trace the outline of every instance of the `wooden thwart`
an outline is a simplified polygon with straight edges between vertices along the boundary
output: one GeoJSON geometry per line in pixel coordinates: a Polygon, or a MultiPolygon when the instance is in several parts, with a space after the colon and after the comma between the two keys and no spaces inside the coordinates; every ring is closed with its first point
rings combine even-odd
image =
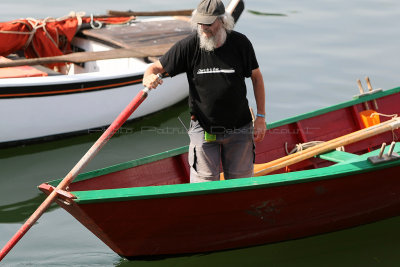
{"type": "Polygon", "coordinates": [[[388,121],[354,132],[334,139],[299,152],[278,159],[267,163],[261,164],[256,164],[254,170],[255,176],[262,176],[291,165],[313,157],[330,151],[342,146],[348,145],[357,142],[380,134],[385,132],[394,130],[400,128],[400,118],[395,118],[388,121]]]}
{"type": "Polygon", "coordinates": [[[159,56],[157,51],[154,52],[150,51],[146,52],[142,52],[135,49],[130,49],[123,48],[119,49],[115,49],[106,51],[90,52],[79,52],[58,56],[27,59],[21,59],[8,62],[0,62],[0,68],[7,67],[11,67],[29,65],[29,66],[36,65],[44,64],[61,63],[67,62],[76,63],[81,63],[91,61],[110,59],[123,58],[128,58],[132,57],[142,58],[154,56],[159,56]]]}

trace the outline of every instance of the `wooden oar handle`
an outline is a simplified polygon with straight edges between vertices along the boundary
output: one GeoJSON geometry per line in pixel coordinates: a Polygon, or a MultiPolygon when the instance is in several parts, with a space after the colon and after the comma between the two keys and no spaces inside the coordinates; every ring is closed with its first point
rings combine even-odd
{"type": "Polygon", "coordinates": [[[133,49],[122,48],[112,49],[112,50],[92,52],[77,52],[63,55],[59,56],[47,57],[24,59],[20,59],[7,62],[0,62],[0,68],[7,67],[11,67],[28,65],[32,66],[33,65],[47,64],[60,63],[70,62],[75,63],[81,63],[91,61],[110,59],[135,57],[142,58],[150,56],[158,56],[156,53],[146,52],[146,53],[133,49]]]}
{"type": "Polygon", "coordinates": [[[193,9],[188,9],[186,10],[181,10],[161,11],[121,11],[109,10],[106,12],[110,15],[117,16],[191,16],[193,11],[193,9]]]}

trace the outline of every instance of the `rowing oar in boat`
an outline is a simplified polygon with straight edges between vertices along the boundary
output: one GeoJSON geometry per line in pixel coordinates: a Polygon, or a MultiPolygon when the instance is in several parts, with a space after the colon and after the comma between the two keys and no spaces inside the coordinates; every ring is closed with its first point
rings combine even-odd
{"type": "Polygon", "coordinates": [[[193,9],[190,9],[186,10],[180,10],[160,11],[122,11],[108,10],[108,15],[117,16],[191,16],[193,11],[193,9]]]}
{"type": "MultiPolygon", "coordinates": [[[[118,116],[108,128],[92,146],[73,168],[64,178],[56,188],[43,202],[2,249],[0,252],[0,262],[7,254],[24,235],[40,217],[50,205],[57,196],[59,191],[61,193],[76,177],[80,172],[100,150],[114,134],[139,106],[146,98],[150,89],[144,87],[118,116]]],[[[158,74],[160,80],[162,75],[158,74]]]]}
{"type": "Polygon", "coordinates": [[[283,168],[302,161],[313,157],[333,150],[339,147],[351,144],[386,132],[394,130],[400,128],[400,118],[395,118],[384,122],[340,137],[339,137],[324,143],[322,143],[310,148],[278,159],[264,164],[259,164],[255,165],[255,171],[254,169],[255,176],[261,176],[283,168]]]}
{"type": "MultiPolygon", "coordinates": [[[[301,153],[305,152],[305,149],[304,151],[300,151],[296,153],[285,156],[277,159],[273,161],[261,164],[255,164],[255,173],[256,173],[264,168],[267,168],[273,166],[282,162],[290,160],[295,157],[297,157],[302,154],[301,153]]],[[[328,145],[335,144],[339,139],[339,141],[343,139],[344,137],[348,138],[352,138],[353,136],[357,135],[361,132],[360,131],[356,131],[351,133],[344,136],[338,137],[334,139],[324,142],[323,145],[328,145]]],[[[377,124],[371,129],[372,131],[378,127],[383,127],[383,126],[392,122],[392,120],[388,120],[379,124],[377,124]]],[[[317,145],[306,149],[308,153],[312,151],[320,148],[321,147],[317,145]]],[[[337,148],[342,146],[337,146],[332,149],[332,150],[337,148]]]]}
{"type": "Polygon", "coordinates": [[[86,52],[80,52],[72,53],[64,55],[49,57],[36,58],[26,59],[21,59],[10,61],[0,63],[0,68],[5,67],[11,67],[29,65],[29,66],[36,65],[45,64],[62,63],[66,62],[77,63],[84,63],[84,62],[100,60],[122,58],[127,58],[134,57],[141,58],[159,56],[159,54],[155,54],[150,52],[145,53],[137,50],[126,48],[120,48],[106,51],[86,52]]]}

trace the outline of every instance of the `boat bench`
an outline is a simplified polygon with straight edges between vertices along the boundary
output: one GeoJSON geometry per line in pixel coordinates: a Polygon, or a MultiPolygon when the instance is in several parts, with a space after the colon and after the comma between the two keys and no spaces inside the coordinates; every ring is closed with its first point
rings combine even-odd
{"type": "Polygon", "coordinates": [[[359,157],[359,155],[354,154],[342,151],[341,151],[334,150],[317,156],[316,157],[326,160],[338,163],[340,163],[348,161],[355,159],[359,157]]]}
{"type": "MultiPolygon", "coordinates": [[[[346,162],[358,159],[366,159],[369,157],[378,155],[380,151],[380,149],[376,149],[376,150],[366,153],[362,155],[358,155],[342,151],[338,151],[336,150],[332,151],[322,154],[316,156],[316,157],[333,162],[340,163],[346,162]]],[[[400,142],[396,142],[394,149],[394,152],[400,153],[400,142]]],[[[388,153],[389,147],[390,146],[386,146],[384,150],[384,153],[388,153]]]]}

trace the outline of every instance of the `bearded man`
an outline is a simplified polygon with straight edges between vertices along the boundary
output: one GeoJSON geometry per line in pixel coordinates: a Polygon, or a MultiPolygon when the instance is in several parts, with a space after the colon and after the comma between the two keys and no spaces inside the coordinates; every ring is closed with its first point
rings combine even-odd
{"type": "Polygon", "coordinates": [[[254,171],[255,146],[254,142],[262,141],[266,132],[265,111],[265,92],[263,78],[251,43],[246,36],[233,30],[234,21],[231,15],[225,12],[225,8],[221,0],[202,0],[192,15],[192,24],[196,31],[186,38],[178,42],[163,56],[146,70],[143,80],[143,86],[153,89],[163,82],[157,78],[157,73],[167,73],[172,77],[181,73],[186,73],[189,85],[189,104],[191,116],[190,128],[188,132],[190,139],[189,151],[190,177],[190,182],[219,181],[221,161],[225,179],[229,179],[252,176],[254,171]],[[250,76],[257,105],[257,114],[253,125],[252,118],[246,96],[247,91],[245,81],[250,76]]]}

